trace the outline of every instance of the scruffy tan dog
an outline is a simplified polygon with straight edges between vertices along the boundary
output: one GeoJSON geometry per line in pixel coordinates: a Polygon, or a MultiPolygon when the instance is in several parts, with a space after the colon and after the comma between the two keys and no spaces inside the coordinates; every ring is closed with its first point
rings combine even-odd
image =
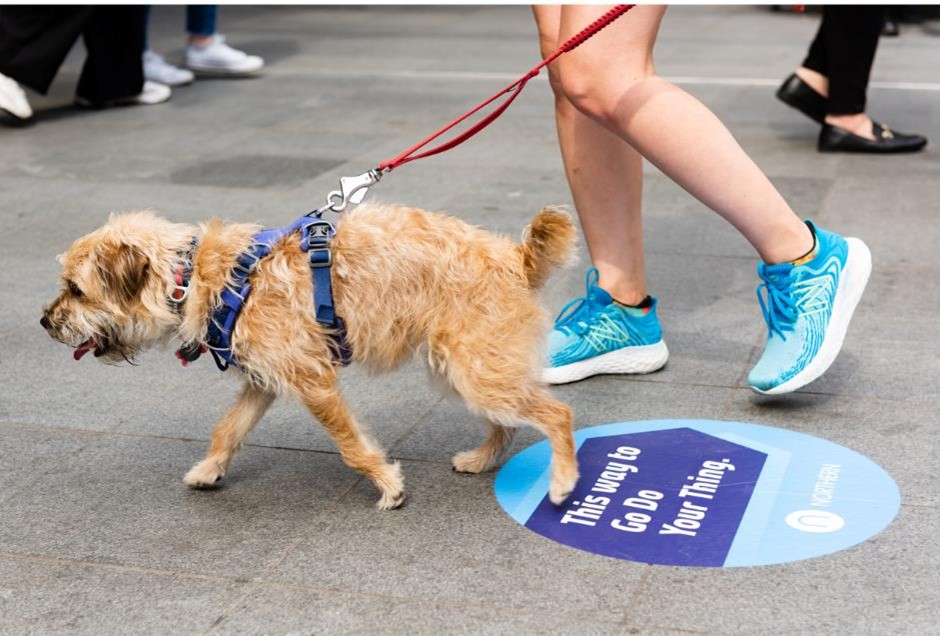
{"type": "MultiPolygon", "coordinates": [[[[528,423],[547,435],[553,451],[550,499],[559,504],[569,495],[578,478],[570,408],[552,398],[538,378],[546,319],[536,295],[552,268],[570,258],[576,234],[569,215],[546,208],[530,223],[521,246],[450,217],[403,207],[363,205],[343,217],[333,241],[332,281],[337,314],[344,319],[354,360],[376,371],[393,370],[417,350],[425,352],[430,370],[441,377],[461,395],[470,409],[486,418],[490,434],[479,448],[454,455],[453,466],[458,471],[475,473],[492,468],[519,423],[528,423]]],[[[108,361],[124,361],[149,346],[179,339],[185,343],[206,341],[208,321],[240,253],[247,249],[260,226],[212,220],[198,227],[170,222],[147,211],[112,215],[105,226],[77,240],[61,258],[63,291],[44,311],[42,323],[52,337],[75,348],[76,360],[88,351],[108,361]],[[192,237],[198,238],[188,296],[179,309],[170,302],[181,257],[192,250],[192,237]]],[[[345,463],[369,477],[380,491],[379,509],[397,508],[405,498],[399,463],[389,463],[382,449],[363,430],[339,393],[329,334],[315,319],[310,266],[295,233],[280,241],[251,276],[252,291],[235,326],[231,342],[246,383],[237,402],[215,426],[208,455],[183,477],[191,487],[208,487],[224,476],[244,439],[278,395],[290,394],[299,398],[335,441],[345,463]]]]}

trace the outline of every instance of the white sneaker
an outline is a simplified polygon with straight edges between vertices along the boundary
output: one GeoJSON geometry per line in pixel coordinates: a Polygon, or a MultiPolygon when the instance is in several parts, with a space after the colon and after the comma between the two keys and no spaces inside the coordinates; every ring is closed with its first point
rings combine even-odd
{"type": "Polygon", "coordinates": [[[249,75],[259,71],[264,65],[263,59],[232,48],[224,43],[224,36],[216,34],[208,45],[201,47],[189,45],[186,50],[186,66],[200,74],[231,76],[249,75]]]}
{"type": "Polygon", "coordinates": [[[16,81],[4,75],[0,74],[0,110],[4,111],[20,121],[24,121],[29,119],[33,116],[33,112],[24,92],[16,81]]]}
{"type": "Polygon", "coordinates": [[[82,97],[76,97],[75,103],[80,106],[90,108],[99,108],[117,106],[148,105],[152,105],[162,103],[168,101],[172,94],[172,90],[167,86],[163,84],[147,80],[145,80],[141,93],[131,96],[109,100],[103,103],[93,103],[82,97]]]}
{"type": "Polygon", "coordinates": [[[172,91],[169,86],[152,81],[145,81],[141,93],[133,97],[117,100],[116,104],[133,105],[152,105],[162,103],[168,101],[172,95],[172,91]]]}
{"type": "Polygon", "coordinates": [[[194,74],[189,70],[177,67],[169,63],[160,55],[152,51],[148,50],[143,53],[143,64],[144,76],[148,80],[172,87],[182,86],[193,82],[194,78],[194,74]]]}

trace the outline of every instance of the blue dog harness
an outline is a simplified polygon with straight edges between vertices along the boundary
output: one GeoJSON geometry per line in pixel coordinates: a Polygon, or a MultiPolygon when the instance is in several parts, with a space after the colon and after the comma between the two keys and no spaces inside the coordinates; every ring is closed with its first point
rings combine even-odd
{"type": "MultiPolygon", "coordinates": [[[[270,254],[275,244],[289,234],[301,231],[300,249],[307,253],[314,287],[314,308],[317,322],[329,328],[332,337],[331,350],[336,361],[345,367],[351,361],[351,351],[347,341],[344,322],[336,313],[333,301],[331,273],[332,255],[330,243],[335,233],[334,225],[321,219],[305,215],[286,227],[265,229],[253,235],[251,245],[238,258],[232,272],[232,284],[225,287],[220,295],[220,305],[210,317],[205,348],[199,343],[186,344],[177,351],[177,355],[185,364],[196,359],[207,349],[212,355],[218,368],[224,372],[232,365],[239,366],[234,356],[231,339],[237,319],[251,291],[250,277],[261,260],[270,254]]],[[[189,284],[185,279],[184,286],[189,284]]]]}

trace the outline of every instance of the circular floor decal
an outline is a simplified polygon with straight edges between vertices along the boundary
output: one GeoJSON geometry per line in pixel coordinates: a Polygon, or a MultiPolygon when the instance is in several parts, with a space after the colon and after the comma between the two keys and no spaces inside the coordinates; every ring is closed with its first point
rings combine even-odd
{"type": "Polygon", "coordinates": [[[581,478],[569,500],[557,507],[548,500],[550,449],[546,440],[523,451],[506,463],[495,480],[496,498],[509,515],[532,531],[564,544],[601,555],[653,564],[716,567],[754,566],[796,561],[841,550],[866,540],[884,529],[898,513],[901,498],[893,479],[875,463],[854,451],[822,439],[783,429],[744,423],[702,420],[630,421],[576,431],[581,478]]]}

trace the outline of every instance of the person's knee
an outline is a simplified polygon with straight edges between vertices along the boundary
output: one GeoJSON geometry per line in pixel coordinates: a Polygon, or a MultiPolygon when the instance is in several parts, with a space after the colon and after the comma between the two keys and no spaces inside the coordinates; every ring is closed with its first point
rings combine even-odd
{"type": "Polygon", "coordinates": [[[614,116],[618,104],[624,95],[656,75],[652,63],[642,63],[625,65],[620,63],[612,64],[608,61],[600,60],[593,61],[563,60],[558,69],[558,81],[561,92],[579,111],[596,120],[606,120],[614,116]]]}
{"type": "MultiPolygon", "coordinates": [[[[557,31],[550,33],[540,33],[539,41],[541,56],[543,60],[549,56],[554,52],[557,45],[557,31]]],[[[562,88],[560,77],[558,70],[558,63],[556,62],[547,67],[549,83],[557,99],[564,96],[562,88]]]]}

